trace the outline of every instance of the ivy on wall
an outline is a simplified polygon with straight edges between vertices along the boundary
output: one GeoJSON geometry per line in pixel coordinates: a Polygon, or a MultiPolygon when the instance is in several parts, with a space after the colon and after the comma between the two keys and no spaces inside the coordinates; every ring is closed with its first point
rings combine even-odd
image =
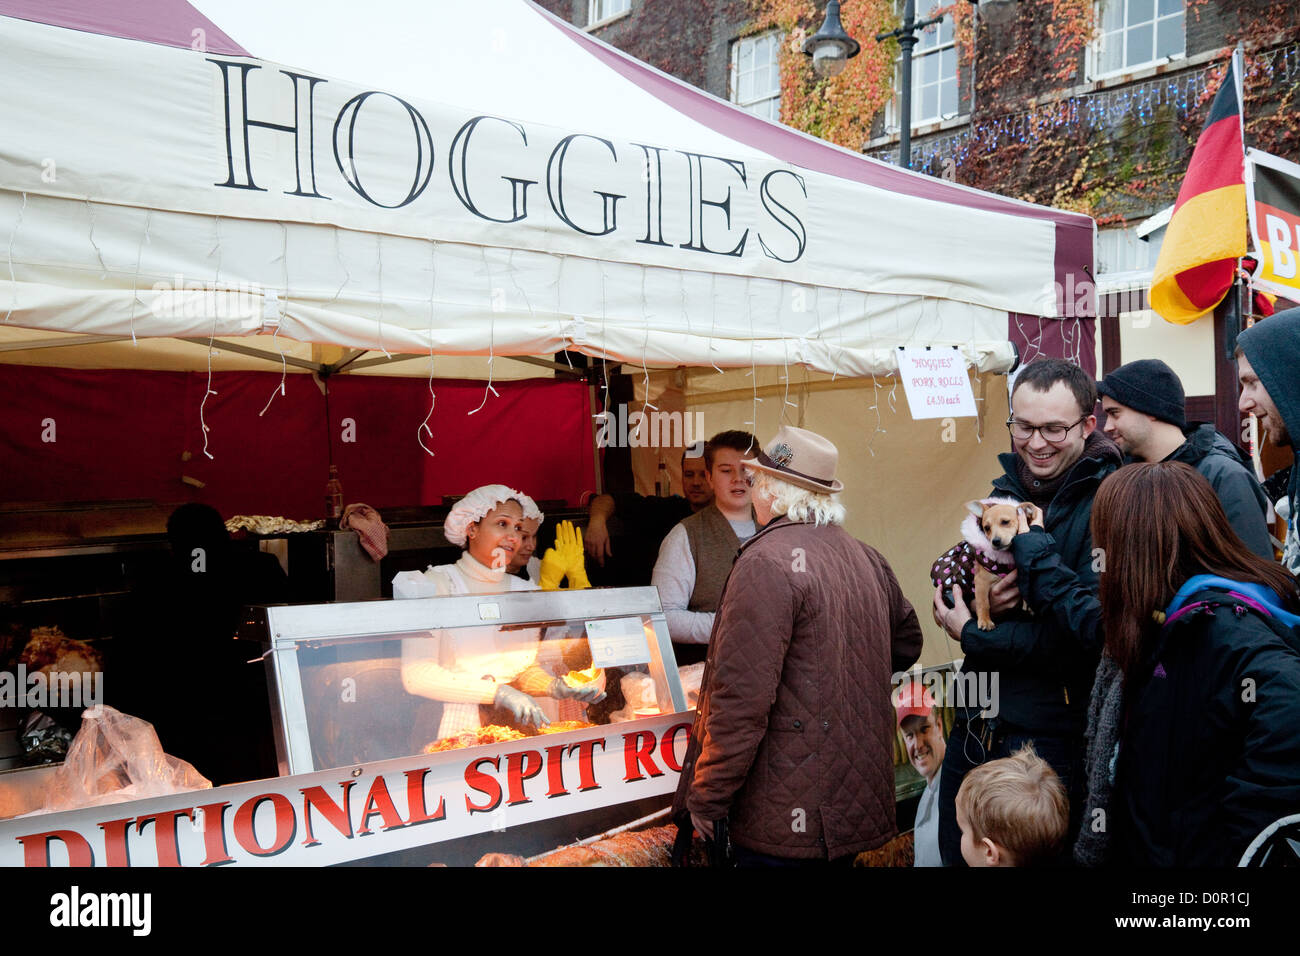
{"type": "Polygon", "coordinates": [[[778,28],[785,36],[778,55],[782,94],[781,117],[786,124],[856,151],[869,139],[872,120],[893,95],[894,62],[899,49],[895,40],[877,44],[875,34],[893,29],[898,23],[891,0],[843,0],[840,19],[846,32],[860,41],[861,51],[838,76],[822,79],[813,74],[810,58],[801,51],[804,41],[821,26],[825,4],[802,0],[748,0],[753,19],[753,33],[778,28]]]}
{"type": "MultiPolygon", "coordinates": [[[[1009,23],[993,25],[972,16],[972,6],[961,0],[939,10],[954,20],[960,84],[971,122],[959,131],[913,141],[913,168],[1009,196],[1087,213],[1103,224],[1143,216],[1173,202],[1232,46],[1241,41],[1247,53],[1244,97],[1247,145],[1294,160],[1300,152],[1300,46],[1300,20],[1294,3],[1259,0],[1187,0],[1184,20],[1189,27],[1207,16],[1226,25],[1221,64],[1165,74],[1143,83],[1103,93],[1083,92],[1085,54],[1097,31],[1095,0],[1020,0],[1009,23]]],[[[749,0],[754,32],[778,27],[786,34],[780,59],[783,122],[856,151],[871,138],[873,122],[893,95],[897,41],[877,43],[874,36],[899,25],[893,0],[843,0],[841,16],[846,31],[862,43],[862,51],[838,78],[816,79],[801,44],[823,21],[825,4],[808,0],[749,0]]]]}

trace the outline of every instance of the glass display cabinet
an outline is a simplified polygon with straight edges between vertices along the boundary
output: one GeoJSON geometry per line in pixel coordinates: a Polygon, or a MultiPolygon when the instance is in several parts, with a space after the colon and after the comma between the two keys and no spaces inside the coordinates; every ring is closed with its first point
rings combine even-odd
{"type": "Polygon", "coordinates": [[[524,591],[499,594],[256,608],[253,629],[265,650],[280,773],[297,774],[446,750],[496,746],[529,737],[611,723],[630,723],[685,711],[688,707],[655,587],[569,591],[524,591]]]}

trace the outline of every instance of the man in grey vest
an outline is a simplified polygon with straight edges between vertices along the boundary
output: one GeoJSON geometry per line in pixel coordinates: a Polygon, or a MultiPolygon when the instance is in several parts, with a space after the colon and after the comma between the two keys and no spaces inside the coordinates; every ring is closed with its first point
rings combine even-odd
{"type": "Polygon", "coordinates": [[[750,485],[740,461],[760,447],[750,432],[732,430],[719,433],[705,443],[704,456],[714,502],[678,523],[663,540],[651,581],[658,589],[679,666],[704,661],[719,597],[740,545],[756,532],[750,496],[750,485]]]}

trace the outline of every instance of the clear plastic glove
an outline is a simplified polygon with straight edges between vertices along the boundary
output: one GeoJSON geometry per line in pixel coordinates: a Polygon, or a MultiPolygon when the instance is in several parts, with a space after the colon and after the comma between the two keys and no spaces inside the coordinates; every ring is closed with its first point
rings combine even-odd
{"type": "Polygon", "coordinates": [[[538,726],[549,724],[548,720],[538,704],[531,696],[509,685],[500,685],[497,690],[494,699],[494,704],[511,712],[518,723],[538,726]]]}
{"type": "Polygon", "coordinates": [[[549,696],[555,699],[572,699],[584,704],[598,703],[605,698],[606,694],[596,682],[580,685],[576,687],[570,685],[562,678],[556,678],[551,685],[549,696]]]}

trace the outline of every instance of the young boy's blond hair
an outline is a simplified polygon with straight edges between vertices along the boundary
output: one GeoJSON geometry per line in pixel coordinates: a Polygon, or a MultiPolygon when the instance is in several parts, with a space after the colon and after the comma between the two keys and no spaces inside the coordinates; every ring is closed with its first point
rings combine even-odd
{"type": "Polygon", "coordinates": [[[1001,865],[1032,866],[1050,862],[1061,853],[1068,829],[1069,805],[1065,788],[1049,764],[1037,755],[1031,745],[1027,745],[1012,756],[988,762],[966,773],[956,798],[957,812],[971,830],[974,844],[985,844],[993,858],[1002,857],[1001,865]]]}

